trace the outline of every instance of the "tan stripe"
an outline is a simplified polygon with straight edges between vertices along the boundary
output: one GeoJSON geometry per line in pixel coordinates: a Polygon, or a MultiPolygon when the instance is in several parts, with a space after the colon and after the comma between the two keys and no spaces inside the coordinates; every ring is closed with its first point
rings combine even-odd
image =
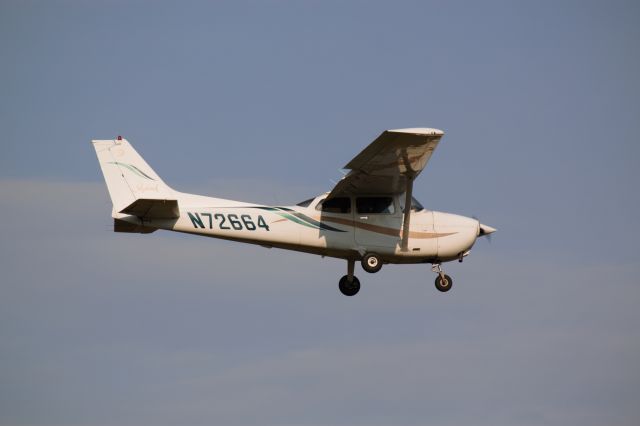
{"type": "MultiPolygon", "coordinates": [[[[401,237],[401,230],[392,228],[369,224],[369,223],[358,222],[351,219],[347,219],[332,217],[323,217],[322,221],[335,223],[358,228],[377,233],[394,237],[401,237]]],[[[431,239],[451,235],[456,233],[434,233],[413,231],[409,233],[409,238],[420,239],[431,239]]],[[[320,218],[315,218],[316,220],[320,220],[320,218]]]]}

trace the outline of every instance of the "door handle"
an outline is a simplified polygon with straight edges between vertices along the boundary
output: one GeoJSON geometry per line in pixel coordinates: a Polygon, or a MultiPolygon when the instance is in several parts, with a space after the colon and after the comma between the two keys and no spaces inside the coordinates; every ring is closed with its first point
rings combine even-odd
{"type": "Polygon", "coordinates": [[[360,219],[367,220],[368,218],[368,216],[360,216],[360,219]]]}

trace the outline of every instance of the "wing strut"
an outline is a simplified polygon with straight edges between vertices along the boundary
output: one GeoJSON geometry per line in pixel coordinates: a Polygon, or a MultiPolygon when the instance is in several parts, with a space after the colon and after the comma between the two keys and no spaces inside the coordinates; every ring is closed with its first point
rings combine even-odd
{"type": "Polygon", "coordinates": [[[404,252],[408,251],[408,243],[410,228],[410,223],[412,200],[413,181],[415,176],[412,174],[406,173],[406,187],[404,209],[404,215],[402,232],[401,251],[404,252]]]}

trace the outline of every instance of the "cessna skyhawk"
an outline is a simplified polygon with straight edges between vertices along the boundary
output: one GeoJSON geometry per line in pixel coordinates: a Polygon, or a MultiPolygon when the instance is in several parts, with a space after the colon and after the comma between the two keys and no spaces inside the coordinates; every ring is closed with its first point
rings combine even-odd
{"type": "Polygon", "coordinates": [[[114,232],[149,233],[159,229],[181,232],[344,259],[347,263],[347,273],[339,281],[339,289],[346,297],[358,294],[361,282],[354,274],[356,260],[369,273],[378,272],[384,264],[430,263],[436,275],[435,287],[442,292],[450,290],[453,281],[441,268],[442,263],[455,260],[463,261],[478,237],[490,234],[496,230],[472,218],[425,209],[412,195],[414,182],[428,162],[444,133],[440,130],[428,128],[411,128],[385,131],[344,167],[350,171],[330,191],[292,206],[269,206],[178,192],[167,185],[121,135],[112,140],[92,140],[113,205],[114,232]]]}

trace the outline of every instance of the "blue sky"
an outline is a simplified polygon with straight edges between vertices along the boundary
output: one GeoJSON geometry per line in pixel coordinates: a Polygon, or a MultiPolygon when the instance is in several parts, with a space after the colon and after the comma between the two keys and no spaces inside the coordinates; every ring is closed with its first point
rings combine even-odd
{"type": "Polygon", "coordinates": [[[247,2],[1,1],[0,6],[0,128],[3,134],[0,161],[0,423],[10,425],[284,424],[325,425],[372,424],[636,425],[639,419],[640,371],[639,256],[636,250],[639,170],[640,8],[635,2],[247,2]],[[181,190],[265,203],[290,204],[331,188],[341,168],[384,129],[419,126],[443,128],[445,136],[415,187],[415,195],[430,209],[475,215],[499,230],[491,244],[481,240],[465,263],[446,265],[455,282],[452,292],[437,295],[430,270],[425,266],[387,267],[375,276],[356,271],[364,285],[360,295],[347,299],[337,292],[337,281],[346,267],[341,261],[160,232],[145,236],[110,233],[110,204],[89,139],[125,135],[167,183],[181,190]]]}

